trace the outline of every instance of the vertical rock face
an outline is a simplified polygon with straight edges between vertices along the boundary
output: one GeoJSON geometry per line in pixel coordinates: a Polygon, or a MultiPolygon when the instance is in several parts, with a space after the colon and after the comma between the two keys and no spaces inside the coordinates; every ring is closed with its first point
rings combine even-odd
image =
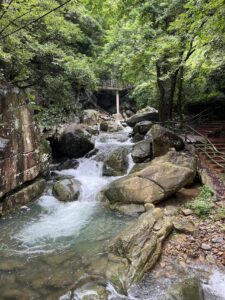
{"type": "Polygon", "coordinates": [[[0,175],[0,199],[7,193],[21,186],[26,182],[34,179],[48,167],[49,155],[48,144],[40,139],[40,135],[38,129],[35,124],[30,110],[27,104],[26,96],[17,89],[15,88],[9,88],[5,89],[0,87],[0,175]]]}

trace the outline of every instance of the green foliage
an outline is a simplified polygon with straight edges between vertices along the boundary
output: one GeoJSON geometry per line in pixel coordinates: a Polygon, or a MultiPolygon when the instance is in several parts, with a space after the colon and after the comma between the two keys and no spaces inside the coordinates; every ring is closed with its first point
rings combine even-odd
{"type": "Polygon", "coordinates": [[[209,187],[207,186],[203,186],[201,189],[201,191],[198,197],[196,198],[191,202],[187,204],[186,203],[186,207],[193,210],[195,214],[199,216],[200,217],[205,217],[209,215],[213,206],[212,199],[213,193],[209,187]]]}
{"type": "MultiPolygon", "coordinates": [[[[103,35],[102,27],[98,20],[90,14],[86,7],[86,1],[71,2],[34,23],[28,26],[25,25],[40,17],[58,6],[62,1],[53,0],[49,1],[34,0],[30,1],[14,0],[9,7],[7,2],[0,7],[0,16],[4,13],[3,18],[0,17],[0,63],[1,67],[0,72],[0,78],[10,82],[23,89],[30,87],[29,93],[37,94],[44,99],[44,107],[47,108],[42,110],[39,119],[44,121],[55,120],[57,112],[59,115],[59,121],[66,118],[68,114],[77,112],[80,105],[77,95],[80,91],[96,89],[98,81],[95,74],[95,60],[98,50],[102,43],[103,35]],[[15,30],[24,26],[25,27],[21,30],[12,34],[15,30]]],[[[32,104],[36,111],[41,110],[35,104],[32,99],[32,104]]]]}

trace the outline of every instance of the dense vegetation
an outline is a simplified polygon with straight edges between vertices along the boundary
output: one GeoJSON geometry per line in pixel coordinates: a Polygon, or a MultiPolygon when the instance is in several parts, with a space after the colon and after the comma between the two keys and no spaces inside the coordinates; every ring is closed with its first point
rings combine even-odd
{"type": "Polygon", "coordinates": [[[1,2],[0,15],[0,62],[1,66],[0,73],[1,80],[6,81],[29,91],[32,100],[36,103],[49,108],[40,114],[43,120],[49,120],[49,116],[62,121],[65,115],[68,121],[68,113],[76,113],[81,107],[80,101],[86,93],[96,91],[100,79],[111,78],[127,83],[132,83],[135,88],[130,94],[130,99],[135,99],[139,108],[149,105],[160,107],[161,120],[172,118],[174,114],[182,116],[185,103],[191,101],[207,101],[215,97],[224,97],[225,89],[225,58],[224,54],[225,46],[225,5],[223,0],[104,0],[81,0],[77,1],[53,0],[9,0],[1,2]]]}

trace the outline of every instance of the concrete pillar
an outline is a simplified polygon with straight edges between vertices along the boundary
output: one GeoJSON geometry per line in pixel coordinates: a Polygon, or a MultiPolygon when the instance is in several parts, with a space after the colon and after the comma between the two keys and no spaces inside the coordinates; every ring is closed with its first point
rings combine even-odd
{"type": "Polygon", "coordinates": [[[117,90],[116,93],[116,104],[117,114],[120,114],[120,103],[119,90],[117,90]]]}

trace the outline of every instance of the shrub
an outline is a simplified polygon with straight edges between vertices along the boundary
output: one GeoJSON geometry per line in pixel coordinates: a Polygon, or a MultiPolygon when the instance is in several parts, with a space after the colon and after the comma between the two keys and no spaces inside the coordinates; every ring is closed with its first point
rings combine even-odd
{"type": "Polygon", "coordinates": [[[199,217],[203,217],[208,216],[210,212],[213,207],[212,199],[213,193],[209,187],[207,186],[203,186],[201,189],[201,191],[198,197],[197,197],[191,202],[186,205],[186,207],[193,210],[195,214],[199,216],[199,217]]]}

